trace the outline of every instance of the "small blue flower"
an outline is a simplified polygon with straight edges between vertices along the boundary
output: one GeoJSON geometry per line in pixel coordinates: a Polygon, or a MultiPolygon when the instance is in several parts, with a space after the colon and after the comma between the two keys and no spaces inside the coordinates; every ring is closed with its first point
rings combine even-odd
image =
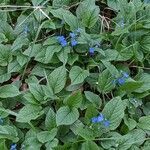
{"type": "Polygon", "coordinates": [[[76,46],[78,43],[75,39],[71,39],[71,46],[76,46]]]}
{"type": "Polygon", "coordinates": [[[81,32],[81,28],[79,28],[75,31],[79,33],[81,32]]]}
{"type": "Polygon", "coordinates": [[[90,120],[92,120],[92,123],[98,123],[98,121],[97,117],[94,117],[90,120]]]}
{"type": "Polygon", "coordinates": [[[97,117],[97,121],[100,122],[104,120],[104,115],[100,113],[101,114],[97,117]]]}
{"type": "Polygon", "coordinates": [[[4,121],[3,120],[0,116],[0,125],[2,125],[4,121]]]}
{"type": "Polygon", "coordinates": [[[16,149],[17,145],[18,144],[11,144],[10,150],[17,150],[17,147],[16,149]]]}
{"type": "Polygon", "coordinates": [[[109,127],[110,125],[110,121],[109,120],[105,120],[103,123],[105,127],[109,127]]]}
{"type": "Polygon", "coordinates": [[[124,28],[125,25],[124,20],[125,19],[121,19],[119,23],[119,26],[123,28],[124,28]]]}
{"type": "Polygon", "coordinates": [[[77,35],[73,32],[72,32],[69,34],[71,38],[75,38],[76,36],[77,35]]]}
{"type": "Polygon", "coordinates": [[[120,85],[123,85],[125,82],[125,78],[123,77],[121,77],[117,79],[117,83],[120,85]]]}
{"type": "Polygon", "coordinates": [[[67,46],[67,42],[64,36],[58,36],[57,39],[58,41],[61,45],[63,47],[67,46]]]}
{"type": "Polygon", "coordinates": [[[90,55],[94,55],[94,51],[95,51],[94,47],[90,47],[89,50],[90,55]]]}
{"type": "Polygon", "coordinates": [[[65,37],[63,36],[58,36],[57,39],[60,43],[61,42],[65,40],[65,37]]]}
{"type": "Polygon", "coordinates": [[[29,29],[27,25],[24,27],[24,29],[23,33],[26,34],[29,32],[29,29]]]}
{"type": "Polygon", "coordinates": [[[100,116],[94,117],[92,119],[92,123],[99,123],[103,121],[104,120],[104,116],[101,112],[99,115],[100,116]]]}
{"type": "Polygon", "coordinates": [[[129,74],[125,72],[123,72],[123,76],[124,78],[128,78],[129,76],[129,74]]]}
{"type": "Polygon", "coordinates": [[[60,43],[62,46],[63,47],[67,46],[67,41],[65,40],[60,43]]]}

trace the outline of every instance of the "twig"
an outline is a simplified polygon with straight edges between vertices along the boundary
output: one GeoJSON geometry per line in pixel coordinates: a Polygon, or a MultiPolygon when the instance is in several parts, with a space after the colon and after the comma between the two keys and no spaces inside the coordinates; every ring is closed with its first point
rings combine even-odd
{"type": "Polygon", "coordinates": [[[12,5],[4,5],[0,6],[0,8],[25,8],[32,9],[30,8],[35,9],[41,9],[46,7],[42,6],[26,6],[12,5]]]}
{"type": "Polygon", "coordinates": [[[138,66],[129,66],[133,68],[138,68],[148,70],[150,70],[150,68],[138,66]]]}

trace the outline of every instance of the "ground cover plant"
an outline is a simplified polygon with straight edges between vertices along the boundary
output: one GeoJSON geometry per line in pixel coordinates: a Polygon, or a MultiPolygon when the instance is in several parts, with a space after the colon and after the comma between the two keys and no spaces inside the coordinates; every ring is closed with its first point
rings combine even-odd
{"type": "Polygon", "coordinates": [[[150,150],[150,145],[150,73],[150,0],[57,0],[0,0],[0,150],[101,150],[150,150]]]}

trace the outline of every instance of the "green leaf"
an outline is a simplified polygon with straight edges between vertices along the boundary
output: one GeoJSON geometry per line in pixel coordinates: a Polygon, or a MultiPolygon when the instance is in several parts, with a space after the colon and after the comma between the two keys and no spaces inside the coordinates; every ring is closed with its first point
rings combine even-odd
{"type": "Polygon", "coordinates": [[[21,50],[22,47],[29,44],[29,41],[26,35],[23,34],[23,35],[18,36],[14,42],[11,48],[13,50],[11,51],[21,50]]]}
{"type": "Polygon", "coordinates": [[[106,104],[102,112],[103,112],[104,116],[110,121],[110,130],[113,130],[117,128],[120,124],[124,116],[125,104],[121,99],[120,97],[115,97],[117,98],[114,98],[106,104]]]}
{"type": "Polygon", "coordinates": [[[66,11],[63,15],[63,18],[65,22],[69,25],[70,29],[70,30],[74,31],[78,29],[79,27],[79,25],[77,17],[75,16],[70,12],[66,11]]]}
{"type": "Polygon", "coordinates": [[[80,127],[76,130],[78,131],[78,135],[79,135],[86,140],[88,141],[92,140],[91,141],[95,139],[95,135],[93,129],[87,127],[81,128],[83,127],[80,127]]]}
{"type": "Polygon", "coordinates": [[[95,5],[95,0],[84,0],[78,7],[76,11],[77,16],[82,22],[84,26],[89,28],[93,27],[98,20],[99,18],[99,14],[100,10],[98,6],[95,5]]]}
{"type": "Polygon", "coordinates": [[[31,129],[26,133],[24,143],[23,144],[25,145],[25,149],[28,150],[36,150],[34,149],[39,150],[40,150],[42,145],[38,140],[37,137],[37,131],[31,129]]]}
{"type": "Polygon", "coordinates": [[[59,7],[67,5],[72,1],[70,0],[53,0],[53,6],[55,7],[59,7]]]}
{"type": "Polygon", "coordinates": [[[26,64],[28,62],[29,58],[25,55],[24,55],[21,53],[17,55],[17,60],[20,66],[22,66],[26,64]]]}
{"type": "Polygon", "coordinates": [[[10,79],[11,75],[12,74],[8,74],[7,71],[7,67],[0,67],[0,83],[2,83],[10,79]]]}
{"type": "Polygon", "coordinates": [[[8,40],[10,40],[14,39],[14,32],[12,28],[7,22],[3,21],[1,21],[0,28],[0,33],[3,33],[8,40]]]}
{"type": "Polygon", "coordinates": [[[86,91],[84,92],[86,97],[95,107],[100,108],[102,103],[102,101],[100,97],[96,94],[92,92],[88,91],[86,91]]]}
{"type": "Polygon", "coordinates": [[[105,52],[106,56],[105,59],[102,60],[106,61],[124,61],[129,60],[133,55],[133,53],[130,49],[130,52],[128,48],[123,48],[123,49],[119,51],[112,49],[107,49],[105,52]]]}
{"type": "Polygon", "coordinates": [[[144,131],[139,129],[134,129],[136,130],[133,130],[127,134],[121,137],[117,140],[117,143],[119,143],[118,148],[120,150],[127,150],[134,144],[142,144],[144,142],[145,138],[146,135],[144,131]]]}
{"type": "Polygon", "coordinates": [[[60,92],[64,87],[66,83],[66,74],[67,76],[66,72],[66,68],[63,66],[60,67],[55,69],[48,77],[48,86],[52,88],[52,89],[55,94],[60,92]]]}
{"type": "Polygon", "coordinates": [[[68,55],[70,52],[70,48],[68,47],[66,47],[62,49],[57,55],[60,61],[63,62],[64,66],[67,62],[68,60],[68,55]]]}
{"type": "Polygon", "coordinates": [[[113,76],[118,76],[119,74],[119,73],[116,67],[109,62],[105,61],[102,61],[102,62],[105,66],[107,69],[108,71],[109,69],[110,74],[113,76]]]}
{"type": "Polygon", "coordinates": [[[135,92],[140,93],[142,93],[150,90],[150,74],[146,73],[142,74],[142,75],[139,80],[141,82],[143,82],[142,86],[139,88],[135,90],[135,92]]]}
{"type": "Polygon", "coordinates": [[[7,40],[4,34],[2,33],[0,33],[0,43],[5,42],[7,42],[7,40]]]}
{"type": "Polygon", "coordinates": [[[100,150],[98,146],[95,142],[91,141],[87,141],[83,143],[81,147],[81,150],[100,150]]]}
{"type": "Polygon", "coordinates": [[[74,107],[79,108],[81,106],[82,100],[82,94],[80,90],[77,91],[72,94],[67,98],[64,100],[64,103],[70,107],[68,108],[74,108],[72,107],[76,108],[74,107]]]}
{"type": "Polygon", "coordinates": [[[50,61],[52,58],[55,52],[56,53],[60,51],[61,51],[62,47],[59,45],[54,45],[52,46],[48,46],[46,50],[45,59],[46,64],[47,63],[50,62],[50,61]]]}
{"type": "Polygon", "coordinates": [[[21,67],[17,60],[16,60],[12,61],[12,62],[8,64],[8,68],[6,69],[8,69],[8,73],[10,73],[17,72],[21,70],[21,67]]]}
{"type": "Polygon", "coordinates": [[[144,116],[139,119],[139,121],[138,126],[142,129],[146,130],[150,130],[150,115],[146,116],[144,116]]]}
{"type": "Polygon", "coordinates": [[[34,57],[43,50],[42,47],[42,45],[40,44],[35,44],[30,46],[29,47],[29,48],[24,51],[23,54],[30,57],[34,57]]]}
{"type": "Polygon", "coordinates": [[[52,46],[48,46],[46,49],[44,48],[35,56],[35,60],[40,62],[45,63],[47,64],[48,62],[49,64],[54,54],[59,52],[60,50],[61,52],[62,47],[59,45],[50,45],[52,46]]]}
{"type": "Polygon", "coordinates": [[[17,96],[21,94],[16,86],[15,86],[11,84],[7,85],[5,85],[0,87],[0,97],[3,98],[13,97],[17,96]]]}
{"type": "Polygon", "coordinates": [[[70,71],[69,76],[71,80],[71,85],[79,84],[84,82],[85,78],[89,76],[89,71],[81,69],[81,68],[77,66],[73,66],[71,70],[70,71]]]}
{"type": "Polygon", "coordinates": [[[98,90],[103,93],[106,93],[111,91],[114,87],[113,80],[112,76],[108,70],[107,69],[105,70],[99,75],[98,84],[98,90]]]}
{"type": "Polygon", "coordinates": [[[0,44],[0,66],[7,66],[10,61],[11,63],[12,59],[12,55],[10,50],[10,46],[0,44]]]}
{"type": "Polygon", "coordinates": [[[23,97],[27,100],[27,102],[31,104],[38,105],[39,103],[33,95],[34,94],[29,93],[31,92],[26,92],[23,97]]]}
{"type": "Polygon", "coordinates": [[[44,98],[45,94],[44,93],[41,85],[34,83],[29,83],[29,89],[31,93],[32,93],[36,100],[38,100],[40,102],[44,101],[44,98]]]}
{"type": "Polygon", "coordinates": [[[14,141],[12,142],[17,142],[19,140],[18,135],[16,128],[12,127],[14,126],[5,125],[1,126],[0,124],[0,139],[8,139],[14,141]]]}
{"type": "Polygon", "coordinates": [[[52,141],[57,134],[57,128],[55,128],[50,131],[43,131],[37,134],[37,136],[38,140],[42,143],[45,143],[49,141],[52,141]]]}
{"type": "Polygon", "coordinates": [[[55,139],[51,141],[46,143],[45,146],[46,146],[46,150],[50,150],[58,145],[59,142],[58,139],[54,138],[55,139]]]}
{"type": "Polygon", "coordinates": [[[24,122],[25,123],[26,122],[27,123],[31,121],[32,120],[34,120],[43,114],[42,107],[40,106],[28,104],[24,106],[19,112],[16,119],[17,122],[24,122]]]}
{"type": "Polygon", "coordinates": [[[139,88],[143,85],[143,82],[133,81],[135,80],[129,79],[125,82],[126,83],[122,85],[119,89],[127,92],[132,92],[139,88]]]}
{"type": "Polygon", "coordinates": [[[115,10],[120,10],[122,8],[122,4],[124,6],[127,6],[125,5],[127,1],[125,0],[107,0],[107,2],[108,6],[114,9],[115,10]]]}
{"type": "Polygon", "coordinates": [[[56,115],[54,111],[52,109],[51,107],[46,115],[45,124],[46,129],[49,130],[54,129],[52,128],[56,127],[56,115]]]}
{"type": "Polygon", "coordinates": [[[127,117],[126,115],[124,118],[124,123],[128,126],[129,130],[133,130],[136,126],[137,124],[135,120],[127,117]]]}
{"type": "Polygon", "coordinates": [[[74,123],[79,117],[79,113],[77,109],[75,108],[71,109],[67,106],[65,106],[61,107],[57,112],[56,117],[56,122],[57,126],[64,125],[70,125],[74,123]]]}
{"type": "Polygon", "coordinates": [[[8,150],[4,139],[3,141],[1,138],[0,143],[0,149],[4,150],[8,150]]]}

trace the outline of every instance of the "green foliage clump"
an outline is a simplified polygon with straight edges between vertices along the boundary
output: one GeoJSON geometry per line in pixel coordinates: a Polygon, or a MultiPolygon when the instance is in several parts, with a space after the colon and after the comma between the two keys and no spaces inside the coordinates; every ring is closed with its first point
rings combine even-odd
{"type": "Polygon", "coordinates": [[[0,11],[0,150],[79,150],[150,150],[150,145],[150,73],[150,2],[146,0],[53,0],[1,0],[0,11]]]}

